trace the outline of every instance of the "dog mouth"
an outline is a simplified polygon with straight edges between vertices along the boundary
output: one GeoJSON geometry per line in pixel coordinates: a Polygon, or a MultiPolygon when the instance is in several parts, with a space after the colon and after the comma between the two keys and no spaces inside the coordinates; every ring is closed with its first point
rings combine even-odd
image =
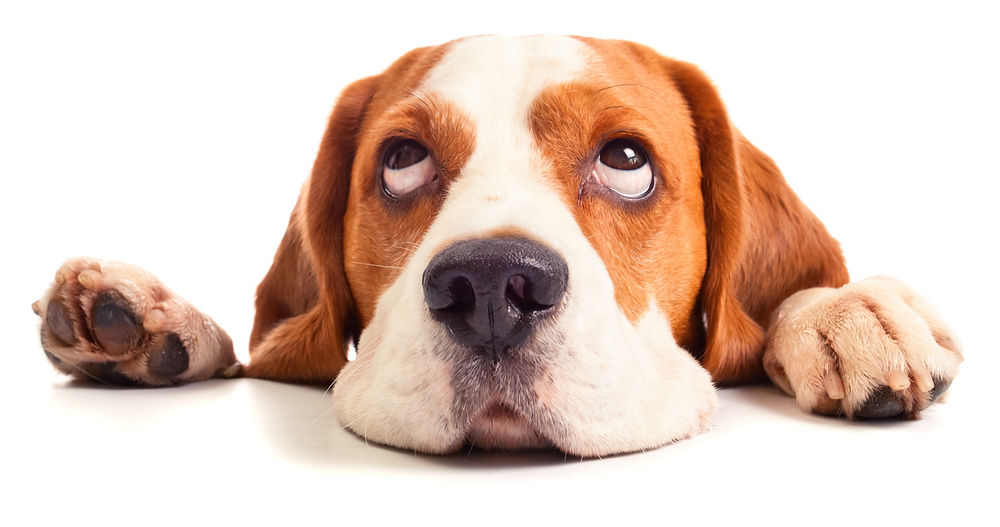
{"type": "Polygon", "coordinates": [[[503,402],[497,401],[484,406],[482,410],[475,414],[470,421],[465,440],[467,446],[491,450],[538,449],[547,449],[556,448],[553,442],[545,436],[522,414],[503,402]]]}

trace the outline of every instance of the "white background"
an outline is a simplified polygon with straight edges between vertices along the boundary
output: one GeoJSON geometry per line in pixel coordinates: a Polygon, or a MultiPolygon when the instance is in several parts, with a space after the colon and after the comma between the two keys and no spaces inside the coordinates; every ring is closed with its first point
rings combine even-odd
{"type": "Polygon", "coordinates": [[[983,524],[995,521],[998,463],[992,376],[997,366],[997,270],[998,18],[986,2],[682,3],[607,1],[603,2],[421,2],[233,3],[195,2],[7,2],[0,6],[0,259],[4,378],[0,388],[0,524],[246,523],[466,523],[761,524],[983,524]],[[921,421],[857,424],[805,415],[772,387],[723,390],[715,426],[707,435],[647,453],[583,462],[550,453],[426,457],[373,446],[339,429],[323,390],[249,380],[213,382],[162,390],[123,390],[71,384],[51,371],[37,343],[37,319],[29,309],[66,256],[85,254],[142,264],[226,327],[245,357],[255,286],[268,267],[301,184],[307,175],[333,100],[347,82],[378,72],[410,48],[477,33],[557,33],[632,39],[702,66],[718,85],[738,127],[781,166],[791,184],[842,243],[855,278],[883,272],[904,279],[936,303],[964,339],[967,358],[947,404],[928,410],[921,421]]]}

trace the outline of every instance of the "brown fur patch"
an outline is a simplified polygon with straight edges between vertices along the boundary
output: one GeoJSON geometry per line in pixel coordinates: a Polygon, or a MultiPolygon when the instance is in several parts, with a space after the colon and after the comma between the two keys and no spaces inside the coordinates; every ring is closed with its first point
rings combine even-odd
{"type": "MultiPolygon", "coordinates": [[[[346,89],[334,108],[310,177],[289,222],[289,226],[270,270],[258,288],[257,311],[251,342],[251,364],[245,372],[250,376],[305,382],[330,382],[345,364],[348,342],[359,334],[362,322],[344,266],[345,227],[352,177],[360,145],[369,145],[367,135],[375,118],[386,116],[386,108],[402,100],[446,51],[449,46],[416,49],[400,59],[381,75],[360,80],[346,89]]],[[[375,174],[358,171],[369,184],[375,174]]],[[[355,220],[351,228],[360,232],[364,223],[355,220]]],[[[365,299],[372,292],[362,289],[359,293],[365,299]]]]}
{"type": "MultiPolygon", "coordinates": [[[[652,301],[670,319],[674,335],[682,346],[690,347],[699,340],[700,329],[691,323],[697,316],[697,297],[705,267],[704,225],[697,167],[697,150],[684,115],[676,114],[684,102],[665,78],[643,78],[640,70],[618,67],[599,83],[591,81],[573,82],[549,88],[539,96],[532,108],[530,122],[535,141],[553,167],[552,177],[561,190],[566,205],[573,213],[585,236],[604,261],[615,288],[616,301],[633,324],[646,313],[652,301]],[[654,169],[654,191],[641,199],[624,198],[598,184],[591,176],[601,148],[611,140],[625,137],[643,146],[654,169]]],[[[611,54],[594,58],[603,67],[619,63],[620,57],[611,54]]]]}

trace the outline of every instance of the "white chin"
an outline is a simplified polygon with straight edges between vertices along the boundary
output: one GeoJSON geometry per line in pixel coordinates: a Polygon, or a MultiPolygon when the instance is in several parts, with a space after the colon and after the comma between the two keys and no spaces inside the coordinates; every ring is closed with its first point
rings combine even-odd
{"type": "Polygon", "coordinates": [[[548,449],[555,448],[554,444],[548,439],[540,434],[525,418],[502,403],[497,403],[488,406],[478,413],[471,422],[466,437],[466,445],[486,449],[510,450],[519,449],[548,449]]]}

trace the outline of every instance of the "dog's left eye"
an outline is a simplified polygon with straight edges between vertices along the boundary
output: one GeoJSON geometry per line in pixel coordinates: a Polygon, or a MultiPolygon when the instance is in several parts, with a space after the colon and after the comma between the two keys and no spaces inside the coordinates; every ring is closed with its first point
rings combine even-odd
{"type": "Polygon", "coordinates": [[[649,193],[653,185],[653,177],[652,170],[645,154],[641,147],[633,141],[626,139],[616,139],[606,144],[601,150],[592,175],[598,183],[624,197],[629,198],[640,198],[649,193]]]}
{"type": "Polygon", "coordinates": [[[387,152],[383,168],[383,185],[386,192],[393,197],[401,197],[434,180],[436,176],[436,166],[426,148],[414,140],[403,140],[393,145],[387,152]]]}

